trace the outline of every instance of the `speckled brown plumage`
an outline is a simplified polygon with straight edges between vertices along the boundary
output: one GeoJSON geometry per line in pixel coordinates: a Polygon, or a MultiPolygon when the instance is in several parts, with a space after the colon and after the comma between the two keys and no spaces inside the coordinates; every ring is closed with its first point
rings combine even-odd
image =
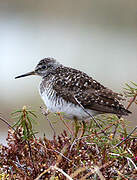
{"type": "Polygon", "coordinates": [[[40,94],[46,105],[48,109],[54,112],[58,111],[64,112],[73,116],[79,117],[86,117],[87,116],[81,107],[81,106],[87,110],[94,115],[102,113],[113,113],[119,115],[128,115],[130,112],[124,108],[124,106],[119,102],[122,100],[122,96],[105,87],[90,77],[85,73],[75,69],[68,67],[64,66],[52,58],[45,58],[39,62],[34,71],[17,77],[18,78],[30,75],[39,75],[43,78],[40,84],[40,94]]]}
{"type": "MultiPolygon", "coordinates": [[[[119,102],[122,98],[120,94],[116,93],[102,85],[95,80],[90,77],[85,73],[75,69],[67,67],[61,65],[55,69],[56,70],[47,76],[47,77],[43,78],[43,83],[45,87],[48,81],[53,78],[54,79],[50,82],[53,83],[53,89],[56,93],[57,98],[58,97],[62,97],[64,100],[68,102],[72,102],[73,104],[77,105],[77,103],[74,97],[76,97],[81,104],[85,109],[89,109],[97,111],[100,113],[102,112],[105,113],[112,113],[120,115],[128,115],[129,111],[125,109],[123,105],[119,102]]],[[[44,90],[41,85],[41,94],[44,90]]]]}

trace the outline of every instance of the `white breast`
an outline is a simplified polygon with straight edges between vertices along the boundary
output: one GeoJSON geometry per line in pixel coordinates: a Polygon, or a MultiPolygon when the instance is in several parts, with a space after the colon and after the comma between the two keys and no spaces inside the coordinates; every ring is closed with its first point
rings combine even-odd
{"type": "MultiPolygon", "coordinates": [[[[67,102],[62,98],[61,97],[59,98],[56,97],[56,93],[53,91],[51,85],[48,89],[46,88],[44,92],[41,95],[41,91],[40,94],[44,102],[48,109],[49,110],[52,112],[63,112],[66,117],[72,119],[73,119],[74,116],[78,118],[79,119],[85,119],[86,117],[86,119],[90,116],[78,105],[77,105],[70,103],[67,102]]],[[[86,109],[92,116],[96,114],[96,112],[88,109],[86,109]]]]}

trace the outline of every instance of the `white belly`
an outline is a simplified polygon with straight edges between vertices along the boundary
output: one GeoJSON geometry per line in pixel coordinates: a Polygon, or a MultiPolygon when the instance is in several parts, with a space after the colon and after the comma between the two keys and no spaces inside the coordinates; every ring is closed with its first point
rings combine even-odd
{"type": "MultiPolygon", "coordinates": [[[[65,117],[72,119],[72,118],[77,117],[79,119],[85,119],[89,118],[89,116],[80,106],[70,103],[66,102],[63,98],[58,98],[60,99],[55,100],[55,97],[53,96],[50,97],[46,95],[48,94],[43,92],[43,94],[40,94],[44,102],[48,109],[49,110],[52,112],[63,112],[65,117]]],[[[91,111],[93,110],[86,109],[86,111],[88,111],[92,116],[96,115],[96,111],[91,111]]]]}

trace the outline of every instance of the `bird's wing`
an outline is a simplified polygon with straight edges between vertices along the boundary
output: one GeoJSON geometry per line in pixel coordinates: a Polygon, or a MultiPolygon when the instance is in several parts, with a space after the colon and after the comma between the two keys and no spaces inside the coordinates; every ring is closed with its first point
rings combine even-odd
{"type": "Polygon", "coordinates": [[[56,76],[54,85],[53,87],[57,93],[57,96],[62,96],[65,101],[72,102],[72,103],[77,104],[76,98],[78,101],[84,108],[98,111],[108,113],[113,113],[121,115],[126,115],[130,112],[129,111],[125,109],[123,105],[118,102],[123,98],[119,95],[121,94],[116,93],[109,89],[105,87],[90,77],[86,74],[80,71],[70,68],[69,71],[67,67],[65,74],[61,70],[60,75],[61,76],[56,76]]]}

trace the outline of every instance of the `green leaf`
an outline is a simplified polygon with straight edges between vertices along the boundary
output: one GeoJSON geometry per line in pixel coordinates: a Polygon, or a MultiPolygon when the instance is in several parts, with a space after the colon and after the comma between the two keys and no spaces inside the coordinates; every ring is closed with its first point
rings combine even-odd
{"type": "Polygon", "coordinates": [[[36,114],[31,111],[27,111],[34,116],[36,119],[37,117],[37,115],[34,115],[36,114]]]}
{"type": "Polygon", "coordinates": [[[21,112],[22,112],[22,110],[19,110],[12,112],[11,115],[21,112]]]}

